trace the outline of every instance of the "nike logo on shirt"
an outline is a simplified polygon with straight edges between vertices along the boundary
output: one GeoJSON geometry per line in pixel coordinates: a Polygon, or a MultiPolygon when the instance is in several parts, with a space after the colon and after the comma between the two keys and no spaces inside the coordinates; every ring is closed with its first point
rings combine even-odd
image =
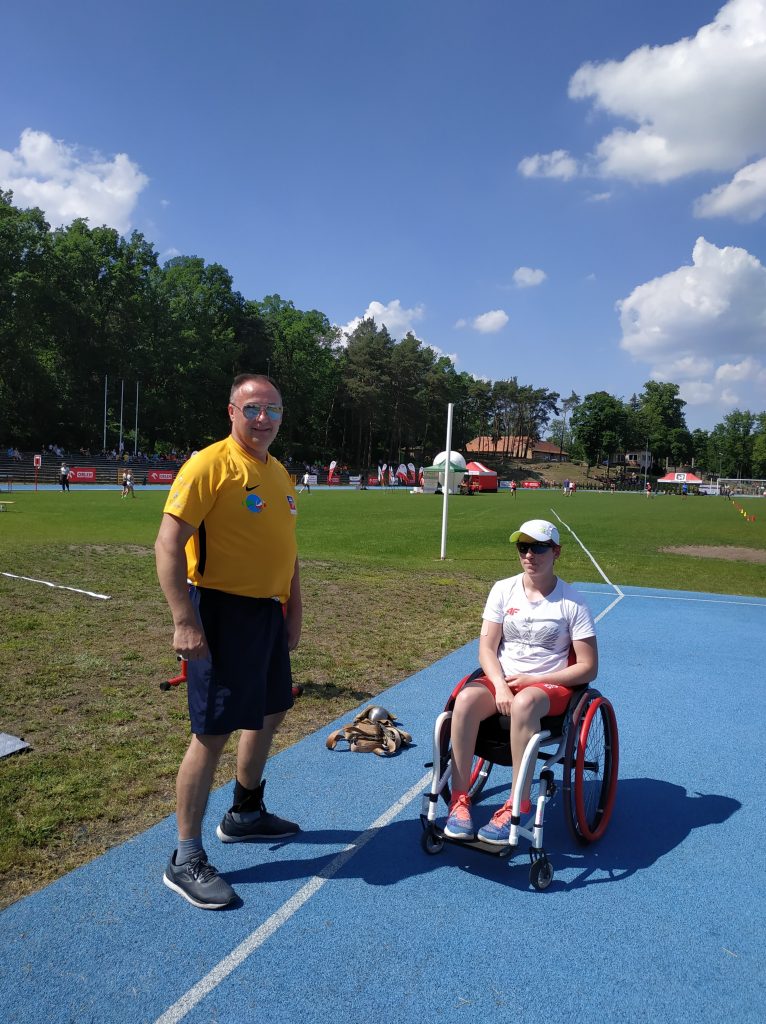
{"type": "Polygon", "coordinates": [[[260,486],[261,485],[257,484],[251,487],[246,485],[244,489],[248,492],[255,490],[258,486],[260,486]]]}

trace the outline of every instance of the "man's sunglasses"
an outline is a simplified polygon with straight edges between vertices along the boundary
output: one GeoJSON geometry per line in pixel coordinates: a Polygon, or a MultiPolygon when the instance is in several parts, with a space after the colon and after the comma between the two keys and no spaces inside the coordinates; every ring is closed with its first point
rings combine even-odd
{"type": "Polygon", "coordinates": [[[233,407],[239,409],[247,420],[252,420],[256,419],[260,416],[261,412],[265,411],[270,420],[277,420],[281,418],[283,414],[283,406],[272,404],[265,405],[255,404],[248,404],[242,407],[238,407],[234,403],[230,403],[233,407]]]}
{"type": "Polygon", "coordinates": [[[535,555],[542,555],[552,548],[551,544],[547,543],[533,542],[535,543],[523,542],[517,542],[516,545],[519,555],[524,556],[530,551],[535,555]]]}

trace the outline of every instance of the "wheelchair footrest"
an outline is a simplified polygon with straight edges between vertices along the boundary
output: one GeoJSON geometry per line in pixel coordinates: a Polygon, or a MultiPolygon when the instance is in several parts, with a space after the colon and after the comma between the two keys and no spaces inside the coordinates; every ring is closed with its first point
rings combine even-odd
{"type": "Polygon", "coordinates": [[[478,838],[470,840],[449,837],[444,832],[442,828],[434,823],[429,823],[425,815],[420,815],[422,826],[437,844],[447,843],[475,850],[491,856],[511,858],[519,849],[518,845],[513,847],[508,844],[498,845],[485,842],[478,838]]]}

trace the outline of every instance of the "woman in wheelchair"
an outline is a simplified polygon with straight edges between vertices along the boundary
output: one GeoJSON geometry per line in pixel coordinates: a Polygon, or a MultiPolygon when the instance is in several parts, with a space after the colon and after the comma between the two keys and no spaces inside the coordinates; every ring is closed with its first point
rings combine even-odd
{"type": "MultiPolygon", "coordinates": [[[[480,723],[497,712],[510,717],[510,740],[513,764],[520,765],[527,742],[540,729],[542,716],[563,714],[576,687],[585,686],[596,678],[599,663],[593,618],[577,592],[555,575],[554,569],[561,552],[559,532],[553,524],[544,520],[529,520],[510,536],[510,542],[516,546],[522,572],[494,584],[485,606],[479,646],[479,662],[484,674],[463,686],[455,701],[451,726],[452,762],[452,796],[444,834],[452,839],[474,840],[468,782],[480,723]]],[[[514,768],[511,796],[478,832],[478,839],[497,846],[508,844],[514,791],[519,780],[514,768]]],[[[529,813],[531,781],[528,776],[521,794],[521,813],[529,813]]]]}

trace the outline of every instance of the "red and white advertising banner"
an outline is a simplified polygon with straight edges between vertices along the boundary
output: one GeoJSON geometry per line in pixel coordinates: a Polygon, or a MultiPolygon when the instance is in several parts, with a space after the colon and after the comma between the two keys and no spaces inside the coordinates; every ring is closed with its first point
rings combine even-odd
{"type": "Polygon", "coordinates": [[[539,481],[524,480],[526,481],[522,481],[521,486],[524,488],[539,488],[541,485],[539,481]]]}
{"type": "Polygon", "coordinates": [[[368,477],[368,486],[378,486],[380,483],[379,475],[370,473],[368,477]]]}
{"type": "Polygon", "coordinates": [[[96,483],[96,468],[71,467],[68,476],[70,482],[83,483],[96,483]]]}
{"type": "Polygon", "coordinates": [[[328,480],[327,481],[328,485],[332,485],[340,482],[339,480],[339,476],[336,476],[335,472],[337,465],[337,460],[332,460],[329,466],[328,480]]]}
{"type": "Polygon", "coordinates": [[[165,484],[172,483],[175,478],[176,472],[173,470],[163,469],[165,470],[149,470],[147,473],[147,484],[165,484]]]}

